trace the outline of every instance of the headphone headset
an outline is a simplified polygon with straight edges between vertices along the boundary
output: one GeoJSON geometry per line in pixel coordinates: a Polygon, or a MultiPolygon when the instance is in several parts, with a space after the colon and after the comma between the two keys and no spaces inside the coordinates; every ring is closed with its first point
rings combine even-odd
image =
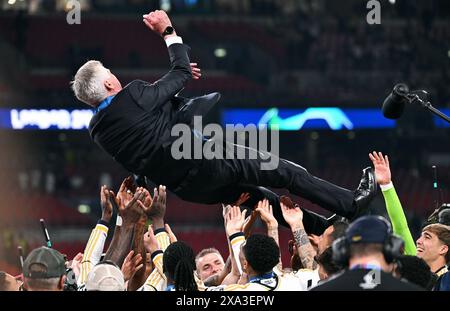
{"type": "Polygon", "coordinates": [[[437,223],[445,225],[450,225],[450,203],[443,203],[438,209],[434,210],[434,211],[422,225],[422,229],[427,226],[433,224],[437,223]]]}
{"type": "Polygon", "coordinates": [[[438,215],[438,223],[441,224],[450,226],[450,204],[446,203],[441,206],[441,210],[438,215]]]}
{"type": "MultiPolygon", "coordinates": [[[[397,258],[402,255],[404,248],[404,243],[403,239],[397,236],[393,233],[391,225],[385,218],[380,216],[376,216],[377,219],[382,221],[386,226],[387,236],[383,244],[383,254],[385,259],[387,263],[391,263],[397,258]]],[[[334,241],[332,245],[332,249],[333,261],[338,264],[345,266],[348,266],[350,255],[350,248],[351,242],[346,235],[334,241]]]]}

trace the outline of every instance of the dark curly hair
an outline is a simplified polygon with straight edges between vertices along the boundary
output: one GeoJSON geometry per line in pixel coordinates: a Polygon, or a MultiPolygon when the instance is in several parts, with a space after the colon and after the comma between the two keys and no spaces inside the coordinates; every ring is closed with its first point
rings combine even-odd
{"type": "Polygon", "coordinates": [[[259,274],[263,274],[269,272],[276,266],[279,261],[280,252],[279,248],[274,239],[265,235],[255,234],[249,237],[246,241],[243,247],[243,253],[246,259],[255,272],[259,274]]]}

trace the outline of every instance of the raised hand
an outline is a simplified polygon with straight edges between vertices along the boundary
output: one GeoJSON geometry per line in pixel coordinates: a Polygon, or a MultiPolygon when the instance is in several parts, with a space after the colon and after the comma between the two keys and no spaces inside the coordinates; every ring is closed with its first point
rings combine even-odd
{"type": "Polygon", "coordinates": [[[240,206],[250,199],[250,194],[248,193],[242,193],[238,199],[233,205],[234,206],[240,206]]]}
{"type": "Polygon", "coordinates": [[[243,226],[245,222],[246,218],[245,217],[247,210],[244,210],[242,213],[238,206],[234,206],[230,208],[229,209],[226,216],[226,231],[228,236],[230,236],[243,230],[243,226]]]}
{"type": "Polygon", "coordinates": [[[157,240],[156,239],[152,226],[151,225],[148,227],[148,231],[144,234],[144,246],[148,253],[152,254],[154,252],[160,249],[160,247],[157,240]]]}
{"type": "Polygon", "coordinates": [[[143,15],[143,21],[148,28],[160,35],[162,35],[165,30],[168,26],[172,26],[172,24],[166,12],[165,12],[161,10],[156,10],[148,14],[143,15]]]}
{"type": "Polygon", "coordinates": [[[116,203],[119,207],[119,211],[125,207],[133,198],[133,196],[136,190],[136,188],[133,181],[133,177],[131,176],[127,176],[122,183],[116,196],[116,203]]]}
{"type": "Polygon", "coordinates": [[[113,213],[113,207],[112,202],[115,198],[114,192],[110,190],[109,190],[105,185],[101,187],[100,193],[101,203],[102,215],[101,219],[104,221],[109,223],[112,217],[113,213]]]}
{"type": "MultiPolygon", "coordinates": [[[[166,197],[167,199],[166,187],[162,185],[160,185],[158,189],[156,187],[154,190],[154,194],[152,203],[150,207],[146,212],[148,218],[152,219],[153,222],[157,221],[161,222],[162,220],[162,227],[164,227],[164,218],[166,210],[166,197]]],[[[160,224],[157,225],[160,226],[160,224]]]]}
{"type": "Polygon", "coordinates": [[[283,195],[280,199],[280,204],[283,216],[283,217],[290,227],[293,229],[303,225],[302,220],[303,222],[303,213],[299,206],[294,204],[288,197],[284,196],[283,195]]]}
{"type": "Polygon", "coordinates": [[[278,223],[273,214],[273,209],[268,200],[264,198],[264,200],[258,202],[257,207],[254,211],[258,212],[261,218],[266,225],[266,226],[270,228],[277,227],[278,223]]]}
{"type": "Polygon", "coordinates": [[[168,225],[170,224],[165,224],[165,229],[168,235],[169,235],[169,239],[170,243],[178,242],[177,241],[177,239],[170,226],[168,225]]]}
{"type": "Polygon", "coordinates": [[[376,179],[379,184],[382,185],[386,185],[390,183],[391,181],[391,173],[389,165],[389,160],[387,155],[385,156],[380,152],[376,153],[378,152],[373,151],[372,153],[369,153],[369,157],[372,162],[374,166],[376,179]]]}
{"type": "Polygon", "coordinates": [[[146,208],[146,210],[150,211],[152,203],[153,203],[153,199],[150,193],[146,188],[142,187],[141,186],[141,190],[144,192],[145,196],[143,203],[146,208]]]}
{"type": "Polygon", "coordinates": [[[119,213],[123,220],[123,225],[133,225],[139,221],[144,214],[146,209],[143,203],[145,199],[145,192],[140,189],[135,192],[135,193],[131,201],[125,206],[119,208],[119,213]]]}
{"type": "Polygon", "coordinates": [[[246,238],[250,236],[252,232],[254,224],[259,215],[259,214],[257,211],[253,210],[249,216],[246,219],[244,223],[242,231],[243,231],[246,238]]]}
{"type": "Polygon", "coordinates": [[[197,67],[197,63],[190,63],[190,65],[192,73],[192,77],[194,80],[198,80],[202,76],[201,71],[201,69],[197,67]]]}
{"type": "Polygon", "coordinates": [[[143,267],[142,258],[141,254],[138,254],[133,257],[135,251],[131,250],[125,259],[122,266],[121,270],[124,276],[125,281],[127,281],[131,279],[137,271],[138,271],[143,267]]]}
{"type": "Polygon", "coordinates": [[[227,221],[227,217],[229,210],[233,207],[230,205],[226,205],[222,204],[222,209],[223,207],[222,214],[222,215],[224,219],[224,224],[226,228],[227,221]]]}
{"type": "Polygon", "coordinates": [[[78,277],[80,274],[81,268],[81,264],[83,257],[83,253],[78,253],[73,259],[70,266],[75,275],[75,278],[78,279],[78,277]]]}

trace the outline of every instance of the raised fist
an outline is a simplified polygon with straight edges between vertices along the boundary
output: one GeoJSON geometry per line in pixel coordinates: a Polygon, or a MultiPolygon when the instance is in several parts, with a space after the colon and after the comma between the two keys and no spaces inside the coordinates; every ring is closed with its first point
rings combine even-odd
{"type": "Polygon", "coordinates": [[[172,26],[172,24],[168,16],[165,11],[160,10],[156,10],[148,14],[143,15],[143,21],[146,25],[149,28],[153,31],[160,35],[162,35],[162,34],[168,26],[172,26]]]}

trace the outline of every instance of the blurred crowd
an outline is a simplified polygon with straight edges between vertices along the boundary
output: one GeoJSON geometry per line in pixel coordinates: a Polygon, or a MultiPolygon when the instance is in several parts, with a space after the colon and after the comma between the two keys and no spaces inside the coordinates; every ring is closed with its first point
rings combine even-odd
{"type": "MultiPolygon", "coordinates": [[[[381,25],[367,25],[365,17],[368,10],[359,2],[348,1],[346,11],[338,7],[331,1],[290,1],[282,5],[275,1],[213,1],[193,1],[179,1],[180,5],[191,5],[193,15],[188,14],[189,10],[180,9],[180,14],[173,13],[177,22],[183,24],[182,34],[195,49],[191,50],[194,58],[209,75],[208,81],[189,85],[185,92],[220,91],[226,95],[225,105],[244,103],[249,106],[261,102],[286,106],[313,105],[347,105],[372,106],[381,104],[382,98],[398,82],[408,82],[412,87],[428,90],[437,106],[448,106],[450,67],[447,42],[450,38],[450,28],[447,20],[450,11],[446,2],[438,0],[420,4],[397,0],[396,5],[383,5],[383,19],[381,25]],[[260,9],[267,6],[269,14],[265,19],[258,19],[260,9]],[[212,9],[204,15],[200,12],[203,5],[212,9]],[[216,72],[221,72],[221,79],[215,82],[216,72]],[[223,14],[214,17],[215,8],[223,14]]],[[[165,66],[167,59],[160,46],[136,21],[136,13],[160,7],[160,2],[136,1],[121,1],[115,4],[111,1],[84,1],[91,3],[92,11],[100,14],[83,15],[83,21],[76,29],[65,24],[64,16],[51,10],[42,16],[23,13],[0,12],[0,37],[24,54],[24,72],[18,83],[28,82],[27,93],[32,99],[28,105],[66,105],[70,103],[76,105],[64,83],[85,60],[91,58],[102,59],[108,66],[121,73],[122,79],[127,82],[129,70],[150,71],[149,78],[156,78],[160,72],[151,71],[165,66]],[[111,33],[97,32],[104,24],[104,14],[112,14],[109,10],[122,6],[128,10],[119,9],[124,16],[110,20],[111,33]],[[117,35],[126,43],[120,50],[114,50],[117,35]],[[42,81],[42,74],[49,78],[47,83],[42,81]],[[130,29],[134,36],[127,39],[130,29]]],[[[172,0],[175,8],[179,3],[172,0]]]]}

